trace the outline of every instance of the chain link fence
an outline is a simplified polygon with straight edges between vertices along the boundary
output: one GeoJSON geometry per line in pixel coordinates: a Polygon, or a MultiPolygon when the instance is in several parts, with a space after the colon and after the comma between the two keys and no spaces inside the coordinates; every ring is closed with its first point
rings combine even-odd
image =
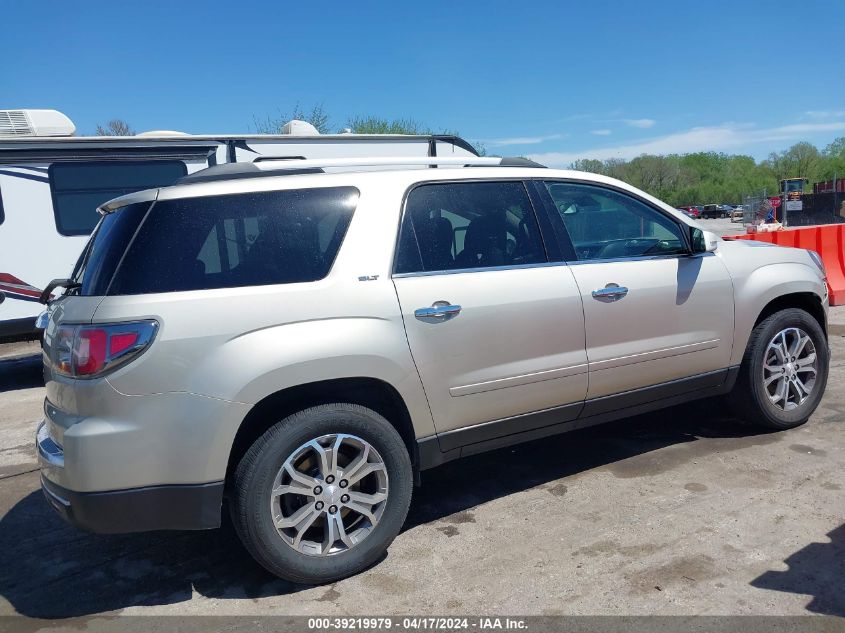
{"type": "MultiPolygon", "coordinates": [[[[786,225],[791,227],[841,223],[845,222],[845,195],[832,193],[805,194],[802,200],[804,208],[800,211],[789,211],[786,215],[786,225]]],[[[769,196],[763,195],[765,191],[760,193],[743,196],[743,226],[761,221],[770,221],[772,208],[769,196]]],[[[783,223],[783,204],[775,209],[774,216],[777,221],[783,223]]]]}
{"type": "Polygon", "coordinates": [[[742,222],[743,226],[755,223],[755,220],[759,217],[759,213],[763,212],[763,219],[765,219],[771,207],[767,197],[760,195],[747,195],[743,196],[743,217],[742,222]]]}

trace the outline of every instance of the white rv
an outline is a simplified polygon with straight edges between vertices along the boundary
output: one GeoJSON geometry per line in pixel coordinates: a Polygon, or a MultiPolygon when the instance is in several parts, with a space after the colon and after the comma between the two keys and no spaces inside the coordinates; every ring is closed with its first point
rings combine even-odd
{"type": "Polygon", "coordinates": [[[279,135],[189,135],[177,132],[150,132],[128,137],[74,137],[75,126],[65,115],[54,110],[0,110],[0,340],[32,334],[35,316],[42,310],[37,299],[50,280],[68,276],[98,218],[97,207],[110,199],[135,191],[169,185],[186,175],[208,167],[228,163],[291,159],[375,157],[477,156],[473,147],[461,138],[447,135],[410,136],[396,135],[321,135],[306,122],[290,121],[279,135]]]}

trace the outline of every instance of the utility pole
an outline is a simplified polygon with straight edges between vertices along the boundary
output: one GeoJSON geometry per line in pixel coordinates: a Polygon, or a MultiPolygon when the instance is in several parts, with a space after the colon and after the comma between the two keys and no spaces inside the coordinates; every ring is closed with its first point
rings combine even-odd
{"type": "Polygon", "coordinates": [[[782,217],[783,219],[782,224],[784,227],[788,226],[787,216],[788,218],[787,209],[787,180],[783,180],[781,185],[782,189],[782,203],[783,213],[782,217]]]}

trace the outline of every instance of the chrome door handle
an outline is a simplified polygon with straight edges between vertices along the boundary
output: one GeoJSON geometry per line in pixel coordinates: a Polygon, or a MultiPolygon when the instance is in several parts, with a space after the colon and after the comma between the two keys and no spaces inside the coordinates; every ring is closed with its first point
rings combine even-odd
{"type": "Polygon", "coordinates": [[[595,299],[600,300],[616,301],[626,296],[629,291],[627,287],[622,287],[614,283],[610,283],[604,288],[593,290],[591,294],[595,299]]]}
{"type": "Polygon", "coordinates": [[[415,310],[414,314],[417,319],[425,321],[435,322],[444,321],[459,314],[462,308],[460,305],[451,304],[447,302],[437,302],[430,307],[422,308],[415,310]]]}

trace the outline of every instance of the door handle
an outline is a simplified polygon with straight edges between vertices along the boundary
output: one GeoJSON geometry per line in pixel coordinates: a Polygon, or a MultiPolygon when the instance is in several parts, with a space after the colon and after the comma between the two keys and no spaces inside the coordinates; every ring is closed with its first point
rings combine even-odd
{"type": "Polygon", "coordinates": [[[443,301],[438,301],[430,307],[422,308],[415,310],[414,314],[417,319],[430,322],[439,322],[447,320],[459,314],[462,308],[460,305],[453,304],[443,301]]]}
{"type": "Polygon", "coordinates": [[[626,296],[629,291],[627,287],[623,287],[613,283],[608,283],[605,288],[597,289],[592,291],[592,297],[598,300],[611,302],[616,301],[626,296]]]}

